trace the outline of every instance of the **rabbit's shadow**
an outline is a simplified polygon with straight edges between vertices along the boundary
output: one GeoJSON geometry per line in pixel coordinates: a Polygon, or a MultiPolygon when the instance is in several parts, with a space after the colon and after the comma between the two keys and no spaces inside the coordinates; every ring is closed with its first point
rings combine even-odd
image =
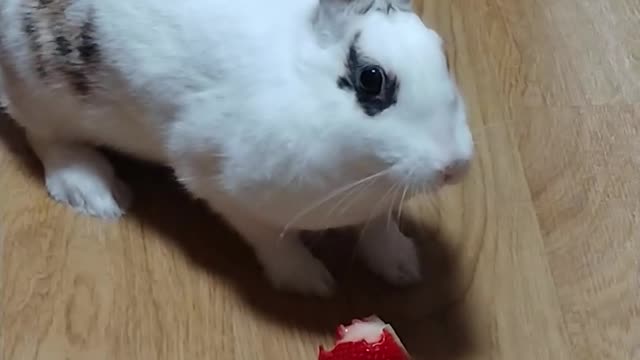
{"type": "MultiPolygon", "coordinates": [[[[463,304],[455,301],[464,287],[458,275],[459,266],[453,252],[449,250],[442,234],[409,224],[408,231],[421,241],[424,282],[418,287],[410,289],[398,289],[387,286],[353,261],[353,238],[348,230],[337,230],[309,236],[309,242],[316,255],[323,260],[335,275],[340,285],[336,295],[328,299],[310,298],[276,291],[266,281],[252,252],[239,237],[203,204],[189,196],[174,180],[170,170],[133,160],[118,154],[106,152],[116,165],[116,170],[122,179],[131,185],[135,195],[135,202],[129,214],[145,226],[151,227],[184,253],[194,264],[203,268],[214,277],[233,285],[249,305],[263,316],[288,326],[321,333],[332,333],[338,324],[347,322],[354,318],[376,314],[393,325],[415,358],[457,359],[470,351],[472,346],[468,315],[463,304]]],[[[43,178],[41,167],[26,143],[22,130],[11,120],[0,113],[0,144],[17,158],[21,159],[25,169],[35,177],[43,178]]]]}

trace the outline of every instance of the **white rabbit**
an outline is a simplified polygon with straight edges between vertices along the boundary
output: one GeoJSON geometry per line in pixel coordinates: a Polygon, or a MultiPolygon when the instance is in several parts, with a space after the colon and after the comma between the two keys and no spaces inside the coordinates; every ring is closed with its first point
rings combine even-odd
{"type": "Polygon", "coordinates": [[[473,141],[467,122],[464,103],[447,66],[441,38],[413,12],[409,0],[134,0],[1,0],[0,5],[0,65],[13,116],[25,128],[30,144],[45,168],[47,190],[53,198],[85,213],[101,217],[120,217],[130,203],[130,190],[116,177],[110,164],[93,146],[107,146],[133,156],[171,166],[180,182],[196,197],[203,199],[251,244],[269,279],[277,288],[318,295],[330,295],[335,287],[331,273],[299,242],[298,231],[367,224],[357,250],[372,270],[394,284],[405,285],[420,281],[421,274],[415,246],[386,215],[404,198],[424,190],[432,191],[463,177],[473,154],[473,141]]]}

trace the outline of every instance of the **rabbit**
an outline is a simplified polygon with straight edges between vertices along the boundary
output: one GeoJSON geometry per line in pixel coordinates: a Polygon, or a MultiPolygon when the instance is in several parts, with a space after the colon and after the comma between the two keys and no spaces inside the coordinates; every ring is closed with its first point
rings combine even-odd
{"type": "Polygon", "coordinates": [[[3,0],[0,7],[0,67],[12,114],[44,168],[46,189],[52,198],[84,214],[112,220],[122,216],[132,203],[132,191],[116,176],[111,164],[97,149],[104,146],[130,156],[170,167],[181,185],[225,219],[252,248],[269,283],[276,289],[315,296],[329,296],[335,292],[336,280],[321,261],[305,247],[299,236],[301,232],[356,226],[363,228],[355,251],[371,271],[392,284],[403,287],[418,283],[422,277],[415,242],[402,233],[391,215],[408,197],[458,183],[469,170],[474,148],[463,97],[448,66],[442,38],[415,13],[409,0],[247,0],[234,2],[218,0],[3,0]]]}

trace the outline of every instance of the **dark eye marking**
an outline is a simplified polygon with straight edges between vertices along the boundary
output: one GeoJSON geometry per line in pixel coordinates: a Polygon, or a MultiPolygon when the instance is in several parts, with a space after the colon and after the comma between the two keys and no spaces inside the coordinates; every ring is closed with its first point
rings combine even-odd
{"type": "Polygon", "coordinates": [[[360,106],[368,116],[374,116],[382,112],[388,108],[396,104],[399,85],[397,78],[392,74],[387,73],[382,67],[367,59],[358,51],[357,44],[359,35],[356,35],[350,47],[346,62],[346,73],[338,79],[337,84],[339,88],[356,93],[355,97],[360,106]]]}

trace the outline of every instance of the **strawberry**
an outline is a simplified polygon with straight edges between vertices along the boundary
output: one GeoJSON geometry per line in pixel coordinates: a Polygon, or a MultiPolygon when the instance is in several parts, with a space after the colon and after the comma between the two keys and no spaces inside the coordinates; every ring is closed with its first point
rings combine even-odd
{"type": "Polygon", "coordinates": [[[410,360],[409,355],[390,325],[385,323],[376,316],[371,316],[362,320],[353,320],[351,324],[347,326],[341,325],[337,328],[336,341],[335,347],[328,352],[320,345],[318,360],[410,360]]]}

